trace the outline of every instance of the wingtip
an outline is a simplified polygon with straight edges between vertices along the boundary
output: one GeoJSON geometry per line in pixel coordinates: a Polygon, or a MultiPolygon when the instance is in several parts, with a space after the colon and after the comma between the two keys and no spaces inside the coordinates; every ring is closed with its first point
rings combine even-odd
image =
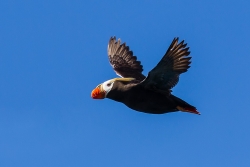
{"type": "Polygon", "coordinates": [[[179,43],[185,47],[184,40],[183,40],[179,43]]]}
{"type": "Polygon", "coordinates": [[[172,40],[175,41],[180,44],[184,46],[182,47],[186,47],[187,43],[185,43],[185,40],[180,41],[182,42],[177,42],[179,41],[179,37],[176,37],[172,40]]]}
{"type": "Polygon", "coordinates": [[[116,36],[111,36],[110,39],[110,43],[112,41],[116,42],[116,36]]]}
{"type": "Polygon", "coordinates": [[[116,39],[116,36],[111,36],[110,39],[110,41],[114,41],[114,43],[119,43],[120,44],[121,43],[121,39],[120,38],[116,39]]]}
{"type": "Polygon", "coordinates": [[[177,42],[178,44],[179,37],[174,37],[173,41],[172,42],[172,43],[176,43],[177,42]]]}

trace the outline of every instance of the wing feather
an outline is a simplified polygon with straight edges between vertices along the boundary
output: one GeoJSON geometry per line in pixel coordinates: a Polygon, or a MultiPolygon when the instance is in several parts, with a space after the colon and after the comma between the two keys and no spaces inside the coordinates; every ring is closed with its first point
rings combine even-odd
{"type": "Polygon", "coordinates": [[[110,63],[117,75],[121,76],[122,77],[131,77],[136,79],[137,80],[141,81],[146,78],[145,77],[142,73],[143,69],[143,66],[142,66],[140,61],[137,61],[137,57],[133,55],[133,53],[130,49],[129,51],[129,46],[126,46],[126,43],[121,44],[121,40],[119,38],[117,42],[115,37],[111,37],[109,41],[108,48],[108,55],[110,63]]]}
{"type": "Polygon", "coordinates": [[[149,89],[154,89],[155,91],[164,92],[171,92],[170,88],[172,88],[178,83],[180,74],[186,72],[190,67],[191,61],[191,57],[188,57],[190,53],[189,51],[189,47],[185,47],[188,45],[184,44],[184,40],[179,43],[178,42],[178,38],[174,38],[167,51],[161,60],[149,73],[146,79],[139,84],[149,89]]]}

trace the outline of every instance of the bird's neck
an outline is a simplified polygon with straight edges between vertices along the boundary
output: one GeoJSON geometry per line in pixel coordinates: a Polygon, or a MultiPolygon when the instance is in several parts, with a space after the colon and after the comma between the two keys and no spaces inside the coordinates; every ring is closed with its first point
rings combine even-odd
{"type": "Polygon", "coordinates": [[[127,95],[128,85],[126,85],[121,82],[115,82],[113,86],[113,87],[109,93],[108,92],[107,98],[120,102],[122,102],[126,96],[127,95]]]}

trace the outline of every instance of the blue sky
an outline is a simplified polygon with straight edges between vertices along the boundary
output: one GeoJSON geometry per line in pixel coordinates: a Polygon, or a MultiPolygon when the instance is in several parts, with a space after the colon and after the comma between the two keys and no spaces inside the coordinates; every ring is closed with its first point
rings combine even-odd
{"type": "Polygon", "coordinates": [[[250,31],[250,2],[246,0],[230,1],[217,0],[203,1],[130,1],[47,1],[14,1],[10,0],[0,2],[0,132],[0,167],[7,167],[53,167],[57,166],[64,167],[74,166],[97,167],[101,166],[116,167],[141,166],[145,167],[158,166],[185,167],[189,166],[196,167],[233,167],[237,166],[246,167],[250,166],[249,103],[250,49],[249,45],[250,31]],[[144,66],[145,76],[156,65],[163,55],[174,37],[179,37],[187,42],[190,47],[192,58],[192,66],[187,73],[181,75],[180,82],[173,90],[173,94],[180,97],[196,107],[201,112],[200,116],[181,112],[159,115],[153,115],[136,112],[119,103],[107,99],[103,100],[94,100],[90,98],[90,93],[96,85],[109,79],[116,77],[107,59],[107,45],[109,38],[114,35],[127,43],[144,66]]]}

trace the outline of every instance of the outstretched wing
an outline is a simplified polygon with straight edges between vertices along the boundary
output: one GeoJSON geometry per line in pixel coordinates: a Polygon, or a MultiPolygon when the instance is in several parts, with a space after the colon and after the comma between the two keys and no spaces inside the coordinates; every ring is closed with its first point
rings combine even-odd
{"type": "Polygon", "coordinates": [[[142,73],[143,69],[143,66],[142,66],[140,61],[137,61],[137,57],[135,56],[133,56],[133,52],[129,50],[129,48],[125,43],[121,44],[121,40],[119,38],[117,42],[115,37],[111,37],[109,41],[108,48],[108,55],[110,63],[117,75],[118,75],[125,78],[126,77],[134,78],[137,80],[141,81],[146,78],[145,77],[142,73]]]}
{"type": "Polygon", "coordinates": [[[191,62],[190,59],[192,58],[187,56],[191,53],[188,51],[190,47],[185,47],[188,45],[183,43],[185,42],[183,41],[179,43],[178,42],[178,38],[174,38],[172,42],[167,51],[159,63],[158,63],[156,67],[150,71],[147,77],[144,81],[139,84],[147,88],[157,90],[161,92],[166,93],[171,91],[170,89],[172,88],[178,83],[180,74],[186,72],[190,66],[189,66],[191,62]]]}

